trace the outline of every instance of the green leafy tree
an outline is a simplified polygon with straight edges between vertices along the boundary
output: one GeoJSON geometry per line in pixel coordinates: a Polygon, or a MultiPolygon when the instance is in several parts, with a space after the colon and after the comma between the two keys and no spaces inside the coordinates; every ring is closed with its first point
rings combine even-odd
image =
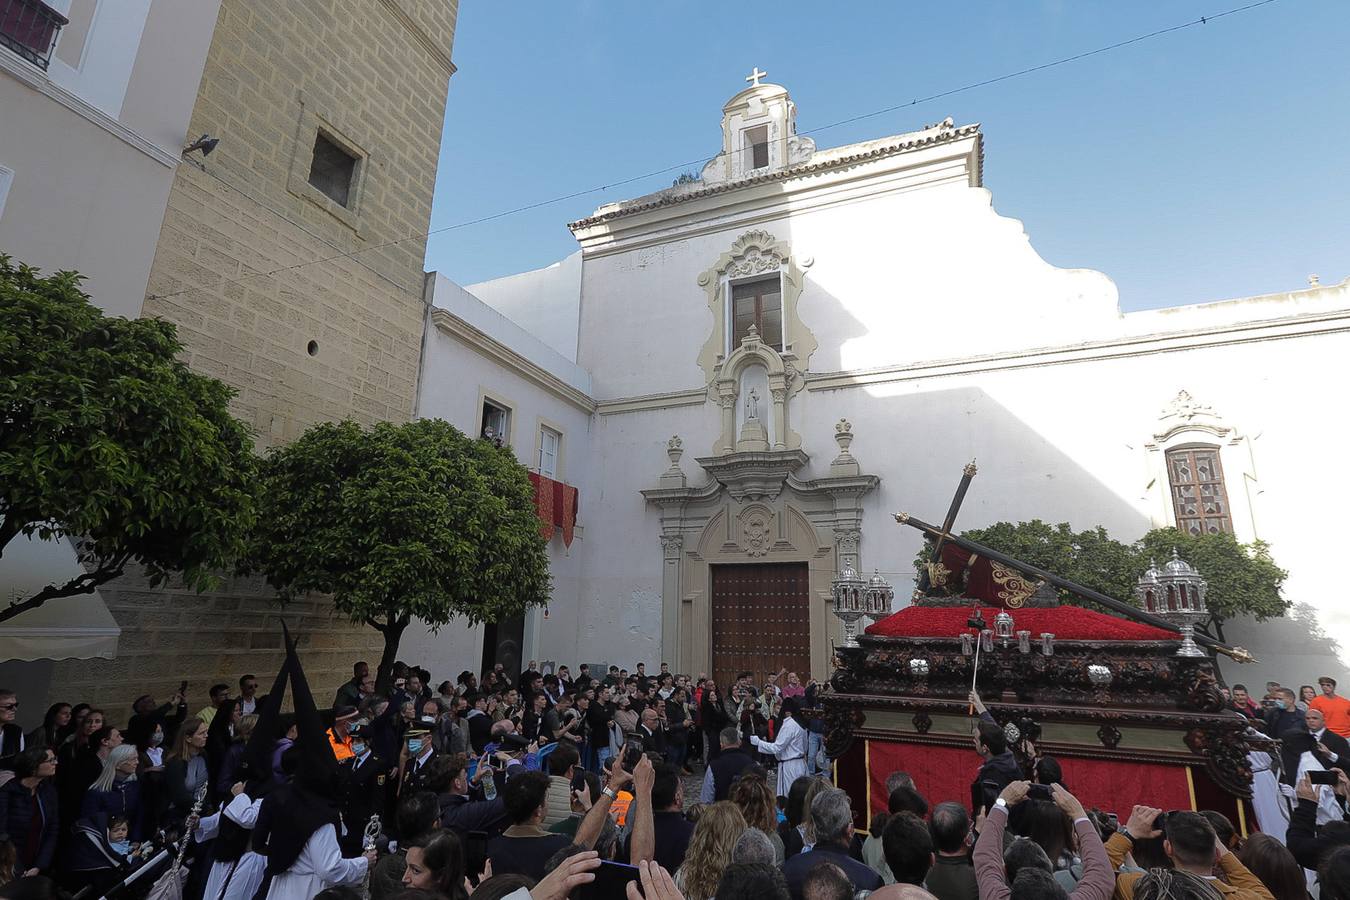
{"type": "Polygon", "coordinates": [[[547,602],[550,590],[549,568],[527,473],[510,451],[483,440],[472,440],[441,419],[396,424],[382,423],[368,430],[351,421],[315,425],[290,445],[273,450],[264,462],[258,527],[249,566],[264,573],[284,602],[311,592],[331,595],[337,611],[382,633],[384,648],[377,678],[385,686],[403,633],[415,616],[435,629],[462,615],[472,623],[510,617],[547,602]]]}
{"type": "MultiPolygon", "coordinates": [[[[964,532],[962,536],[1119,600],[1134,603],[1134,584],[1152,560],[1162,566],[1175,550],[1201,573],[1208,585],[1206,599],[1216,637],[1223,641],[1222,622],[1237,615],[1250,615],[1260,620],[1285,614],[1290,604],[1280,593],[1287,573],[1274,563],[1266,543],[1242,544],[1229,534],[1190,535],[1173,528],[1154,529],[1132,545],[1112,539],[1102,526],[1075,533],[1067,523],[1052,525],[1039,520],[1014,524],[1005,522],[964,532]]],[[[1068,591],[1059,590],[1062,602],[1092,605],[1068,591]]],[[[916,561],[916,569],[928,560],[927,544],[916,561]]]]}
{"type": "Polygon", "coordinates": [[[249,429],[229,413],[230,387],[192,371],[177,358],[182,348],[171,322],[105,317],[83,292],[78,274],[63,271],[47,277],[0,254],[0,517],[0,557],[15,540],[75,538],[86,572],[63,584],[51,584],[0,609],[1,622],[52,599],[90,593],[134,564],[144,565],[152,585],[178,574],[192,589],[205,590],[243,552],[254,517],[254,491],[257,462],[249,429]]]}

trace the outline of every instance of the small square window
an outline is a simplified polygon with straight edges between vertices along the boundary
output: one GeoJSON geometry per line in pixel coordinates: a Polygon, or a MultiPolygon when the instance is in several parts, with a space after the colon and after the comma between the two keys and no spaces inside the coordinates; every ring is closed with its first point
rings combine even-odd
{"type": "Polygon", "coordinates": [[[311,185],[345,208],[350,208],[358,160],[320,131],[316,137],[308,180],[311,185]]]}
{"type": "Polygon", "coordinates": [[[510,432],[510,409],[490,401],[483,402],[480,437],[493,442],[498,446],[509,444],[510,432]]]}

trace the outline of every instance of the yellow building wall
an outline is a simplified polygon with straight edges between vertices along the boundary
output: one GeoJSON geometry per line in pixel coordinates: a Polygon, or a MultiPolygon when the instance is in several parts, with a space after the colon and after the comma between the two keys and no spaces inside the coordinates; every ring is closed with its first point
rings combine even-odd
{"type": "MultiPolygon", "coordinates": [[[[221,6],[187,139],[207,132],[221,141],[211,155],[189,154],[175,176],[141,314],[176,322],[191,367],[236,387],[235,413],[256,430],[260,449],[291,441],[314,423],[350,417],[365,423],[408,420],[413,413],[424,319],[423,262],[449,78],[458,0],[327,0],[323,3],[277,3],[273,0],[225,0],[221,6]],[[345,209],[308,183],[314,143],[319,132],[358,158],[351,199],[345,209]]],[[[191,709],[204,705],[209,682],[234,683],[245,672],[269,679],[281,661],[274,594],[257,579],[232,579],[215,592],[200,595],[171,588],[152,590],[137,576],[128,576],[100,590],[123,631],[117,660],[59,662],[53,674],[52,700],[88,701],[107,708],[112,723],[125,722],[133,698],[148,691],[163,701],[184,678],[192,683],[191,709]]],[[[307,649],[305,660],[319,703],[326,704],[356,658],[378,661],[379,634],[333,618],[330,604],[318,599],[291,605],[285,613],[307,649]]]]}

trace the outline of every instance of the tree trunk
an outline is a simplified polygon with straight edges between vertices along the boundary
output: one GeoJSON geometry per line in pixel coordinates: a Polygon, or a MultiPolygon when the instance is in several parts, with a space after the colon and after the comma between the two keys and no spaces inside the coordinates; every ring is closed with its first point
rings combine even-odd
{"type": "Polygon", "coordinates": [[[383,634],[384,646],[377,671],[376,691],[379,696],[387,696],[392,683],[392,668],[397,656],[402,634],[410,622],[410,618],[406,616],[396,619],[390,615],[383,624],[371,620],[367,623],[383,634]]]}

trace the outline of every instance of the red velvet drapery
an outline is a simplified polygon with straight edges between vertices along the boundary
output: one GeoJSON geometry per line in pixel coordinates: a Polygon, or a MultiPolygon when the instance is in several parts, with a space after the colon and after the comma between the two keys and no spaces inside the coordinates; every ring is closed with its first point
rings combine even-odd
{"type": "MultiPolygon", "coordinates": [[[[1062,767],[1066,786],[1089,810],[1094,807],[1118,814],[1124,822],[1133,804],[1142,803],[1168,810],[1192,809],[1186,766],[1061,756],[1057,758],[1062,767]]],[[[887,803],[885,780],[890,773],[898,770],[908,772],[914,779],[916,787],[931,805],[950,800],[970,806],[970,786],[982,761],[973,748],[937,746],[869,740],[867,749],[871,812],[885,811],[887,803]]]]}

